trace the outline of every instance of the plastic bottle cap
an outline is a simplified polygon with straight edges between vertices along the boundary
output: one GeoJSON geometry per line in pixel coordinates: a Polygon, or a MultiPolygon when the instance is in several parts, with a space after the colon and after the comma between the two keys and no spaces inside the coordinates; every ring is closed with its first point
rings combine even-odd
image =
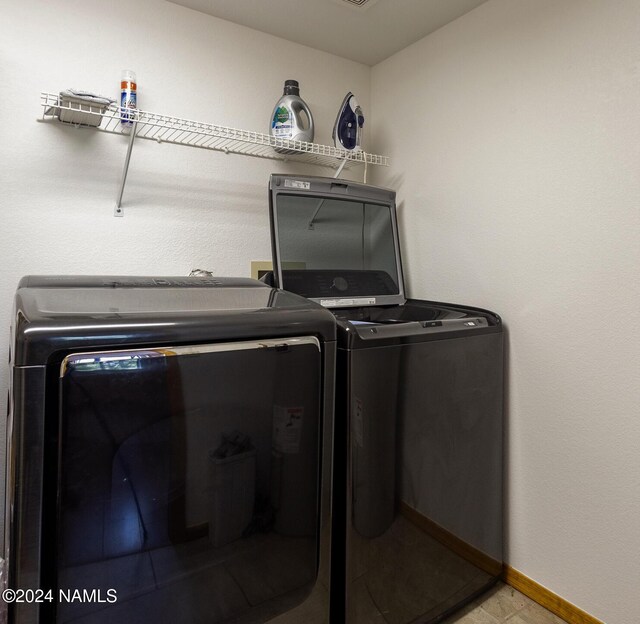
{"type": "Polygon", "coordinates": [[[135,72],[131,70],[123,70],[121,80],[124,81],[137,82],[135,72]]]}
{"type": "Polygon", "coordinates": [[[299,84],[297,80],[285,80],[284,87],[284,95],[294,95],[299,96],[299,84]]]}

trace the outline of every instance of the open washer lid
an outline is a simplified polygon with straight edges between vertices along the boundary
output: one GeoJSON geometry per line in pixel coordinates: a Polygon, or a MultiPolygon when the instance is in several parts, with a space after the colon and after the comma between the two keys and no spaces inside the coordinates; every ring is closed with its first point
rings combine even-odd
{"type": "Polygon", "coordinates": [[[350,181],[321,177],[272,174],[270,180],[270,210],[274,275],[277,286],[313,300],[328,308],[342,308],[356,306],[374,306],[406,303],[396,218],[395,191],[350,181]]]}

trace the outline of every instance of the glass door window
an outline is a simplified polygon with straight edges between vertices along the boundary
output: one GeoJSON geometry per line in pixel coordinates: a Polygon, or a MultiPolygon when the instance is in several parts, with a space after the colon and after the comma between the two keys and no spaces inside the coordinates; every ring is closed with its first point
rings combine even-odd
{"type": "Polygon", "coordinates": [[[57,621],[98,624],[103,622],[174,623],[263,622],[303,601],[316,581],[318,558],[318,513],[321,424],[321,352],[316,338],[302,338],[276,341],[245,342],[187,347],[73,354],[65,359],[61,368],[59,413],[55,579],[58,589],[70,597],[55,604],[57,621]]]}

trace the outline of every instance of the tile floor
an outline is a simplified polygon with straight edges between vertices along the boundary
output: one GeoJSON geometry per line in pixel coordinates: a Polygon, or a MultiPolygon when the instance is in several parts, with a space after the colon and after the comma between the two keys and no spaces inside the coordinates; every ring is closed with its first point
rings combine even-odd
{"type": "Polygon", "coordinates": [[[443,624],[499,624],[503,623],[514,624],[565,624],[564,620],[556,616],[511,587],[500,582],[495,587],[460,611],[446,620],[443,624]]]}
{"type": "Polygon", "coordinates": [[[350,534],[350,574],[348,618],[349,624],[407,624],[430,621],[489,583],[492,577],[455,553],[411,522],[407,517],[399,515],[382,535],[372,538],[364,537],[354,530],[350,534]]]}
{"type": "Polygon", "coordinates": [[[277,613],[288,612],[305,599],[315,576],[316,556],[316,540],[311,537],[284,537],[273,533],[256,534],[220,547],[213,547],[207,537],[182,544],[65,568],[60,571],[61,587],[79,589],[114,588],[119,599],[113,604],[73,602],[60,604],[57,621],[77,624],[130,624],[152,620],[157,624],[176,624],[186,622],[194,624],[244,624],[271,620],[277,613]]]}

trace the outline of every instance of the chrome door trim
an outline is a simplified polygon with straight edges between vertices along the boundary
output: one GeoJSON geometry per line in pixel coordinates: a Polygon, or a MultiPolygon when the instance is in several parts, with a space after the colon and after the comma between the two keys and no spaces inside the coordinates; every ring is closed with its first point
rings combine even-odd
{"type": "Polygon", "coordinates": [[[167,357],[222,352],[290,347],[312,345],[321,353],[320,341],[314,336],[293,337],[247,341],[229,342],[171,347],[143,348],[115,350],[76,352],[65,357],[61,363],[59,375],[61,379],[67,372],[68,368],[81,363],[86,363],[87,359],[92,357],[98,357],[104,361],[130,360],[141,357],[149,358],[158,357],[167,357]]]}

